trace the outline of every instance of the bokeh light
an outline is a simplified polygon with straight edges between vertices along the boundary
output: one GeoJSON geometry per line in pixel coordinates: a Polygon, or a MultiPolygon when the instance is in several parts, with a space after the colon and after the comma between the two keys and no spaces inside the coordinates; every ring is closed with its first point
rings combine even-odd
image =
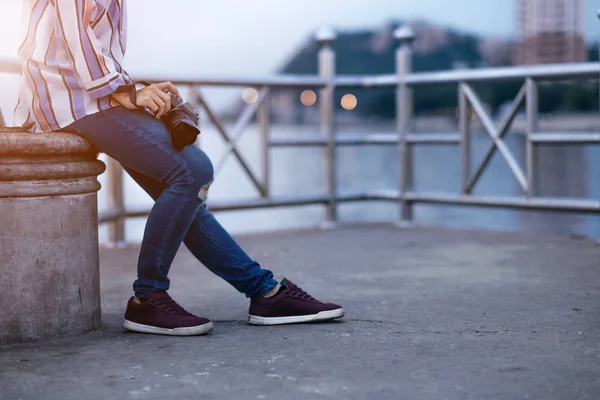
{"type": "Polygon", "coordinates": [[[301,102],[303,105],[308,107],[312,106],[316,103],[317,99],[317,94],[312,90],[304,90],[301,94],[300,98],[301,102]]]}
{"type": "Polygon", "coordinates": [[[246,103],[251,104],[256,102],[258,98],[258,91],[254,88],[247,88],[243,91],[242,96],[242,98],[246,103]]]}
{"type": "Polygon", "coordinates": [[[350,111],[355,109],[357,105],[358,102],[356,96],[352,94],[346,94],[342,97],[341,102],[341,106],[346,110],[350,111]]]}

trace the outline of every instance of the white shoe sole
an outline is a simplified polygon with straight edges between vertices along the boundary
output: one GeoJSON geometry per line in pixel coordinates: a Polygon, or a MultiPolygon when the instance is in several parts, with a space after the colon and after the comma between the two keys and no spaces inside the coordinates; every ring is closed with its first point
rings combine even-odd
{"type": "Polygon", "coordinates": [[[213,329],[213,323],[209,322],[202,325],[187,327],[182,327],[170,329],[141,324],[126,320],[124,320],[122,327],[127,330],[136,332],[154,334],[177,336],[192,336],[205,334],[213,329]]]}
{"type": "Polygon", "coordinates": [[[281,317],[263,317],[251,315],[248,316],[248,322],[253,325],[276,325],[302,323],[324,321],[330,321],[336,319],[341,318],[345,315],[344,308],[336,309],[335,310],[323,311],[316,314],[299,316],[281,317]]]}

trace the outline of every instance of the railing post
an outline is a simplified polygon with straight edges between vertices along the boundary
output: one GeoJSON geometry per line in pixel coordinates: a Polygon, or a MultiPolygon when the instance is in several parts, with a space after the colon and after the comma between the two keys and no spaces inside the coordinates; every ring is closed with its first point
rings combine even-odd
{"type": "MultiPolygon", "coordinates": [[[[600,39],[598,45],[599,49],[598,49],[599,51],[599,64],[600,62],[600,39]]],[[[598,83],[599,89],[599,104],[600,102],[600,79],[598,83]]],[[[600,20],[600,9],[598,9],[597,12],[597,16],[600,20]]]]}
{"type": "Polygon", "coordinates": [[[539,113],[538,90],[537,83],[531,78],[527,78],[526,83],[526,114],[527,118],[526,129],[526,165],[528,186],[527,197],[530,198],[539,195],[538,164],[538,151],[536,143],[533,140],[533,136],[538,130],[539,113]]]}
{"type": "Polygon", "coordinates": [[[462,194],[468,194],[472,191],[469,187],[471,172],[471,168],[470,164],[471,158],[471,107],[464,89],[465,83],[460,82],[458,86],[459,127],[461,139],[460,146],[461,168],[461,186],[462,194]]]}
{"type": "Polygon", "coordinates": [[[125,213],[123,189],[123,170],[120,164],[112,158],[108,158],[107,163],[107,176],[108,204],[109,210],[117,210],[119,214],[119,218],[115,221],[109,224],[109,245],[115,247],[119,247],[123,246],[125,242],[124,213],[125,213]]]}
{"type": "Polygon", "coordinates": [[[406,194],[412,189],[413,172],[412,157],[412,147],[408,140],[408,136],[411,132],[412,127],[413,105],[413,97],[412,88],[406,83],[405,78],[412,73],[412,43],[414,40],[414,32],[408,27],[400,27],[394,33],[394,37],[401,42],[396,52],[396,71],[398,79],[398,85],[396,98],[397,116],[397,127],[399,138],[399,161],[400,169],[399,180],[400,222],[400,226],[407,226],[411,224],[413,217],[413,213],[412,202],[406,198],[406,194]]]}
{"type": "Polygon", "coordinates": [[[326,220],[324,224],[325,227],[333,227],[337,222],[337,184],[336,180],[337,176],[336,169],[336,142],[334,122],[335,116],[335,72],[336,59],[335,54],[332,48],[332,44],[336,37],[336,33],[330,29],[322,29],[317,33],[316,38],[321,43],[321,48],[318,55],[318,64],[319,76],[328,80],[328,84],[320,91],[320,97],[319,102],[321,114],[321,130],[327,140],[324,156],[325,155],[326,181],[329,200],[326,209],[326,220]]]}
{"type": "Polygon", "coordinates": [[[262,178],[263,190],[261,194],[263,198],[268,198],[270,193],[270,92],[268,86],[265,89],[265,96],[263,101],[260,105],[258,111],[258,123],[260,128],[261,138],[262,178]]]}

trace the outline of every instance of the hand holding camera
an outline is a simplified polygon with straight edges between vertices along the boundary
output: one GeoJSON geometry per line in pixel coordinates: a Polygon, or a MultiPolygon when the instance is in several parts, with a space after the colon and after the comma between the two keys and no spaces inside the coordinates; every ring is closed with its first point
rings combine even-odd
{"type": "Polygon", "coordinates": [[[161,119],[170,132],[172,144],[177,151],[181,151],[186,146],[194,143],[200,131],[197,126],[199,120],[199,116],[189,102],[184,102],[181,98],[177,89],[172,83],[168,82],[153,84],[149,84],[146,82],[139,82],[146,86],[139,90],[135,90],[135,85],[127,85],[120,88],[112,96],[115,100],[128,109],[134,110],[140,107],[144,107],[153,113],[157,119],[161,119]]]}
{"type": "Polygon", "coordinates": [[[136,105],[139,107],[145,107],[148,109],[159,119],[171,110],[171,96],[168,94],[173,94],[177,96],[181,96],[175,86],[169,82],[163,82],[165,83],[152,84],[137,91],[136,105]]]}

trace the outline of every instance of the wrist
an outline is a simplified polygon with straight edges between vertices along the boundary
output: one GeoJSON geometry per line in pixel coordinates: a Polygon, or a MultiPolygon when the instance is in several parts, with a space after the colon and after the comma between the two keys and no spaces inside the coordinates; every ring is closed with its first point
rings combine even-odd
{"type": "Polygon", "coordinates": [[[135,95],[133,96],[126,92],[121,92],[117,91],[112,94],[111,95],[112,98],[120,104],[126,108],[131,110],[139,108],[135,102],[135,95]]]}

